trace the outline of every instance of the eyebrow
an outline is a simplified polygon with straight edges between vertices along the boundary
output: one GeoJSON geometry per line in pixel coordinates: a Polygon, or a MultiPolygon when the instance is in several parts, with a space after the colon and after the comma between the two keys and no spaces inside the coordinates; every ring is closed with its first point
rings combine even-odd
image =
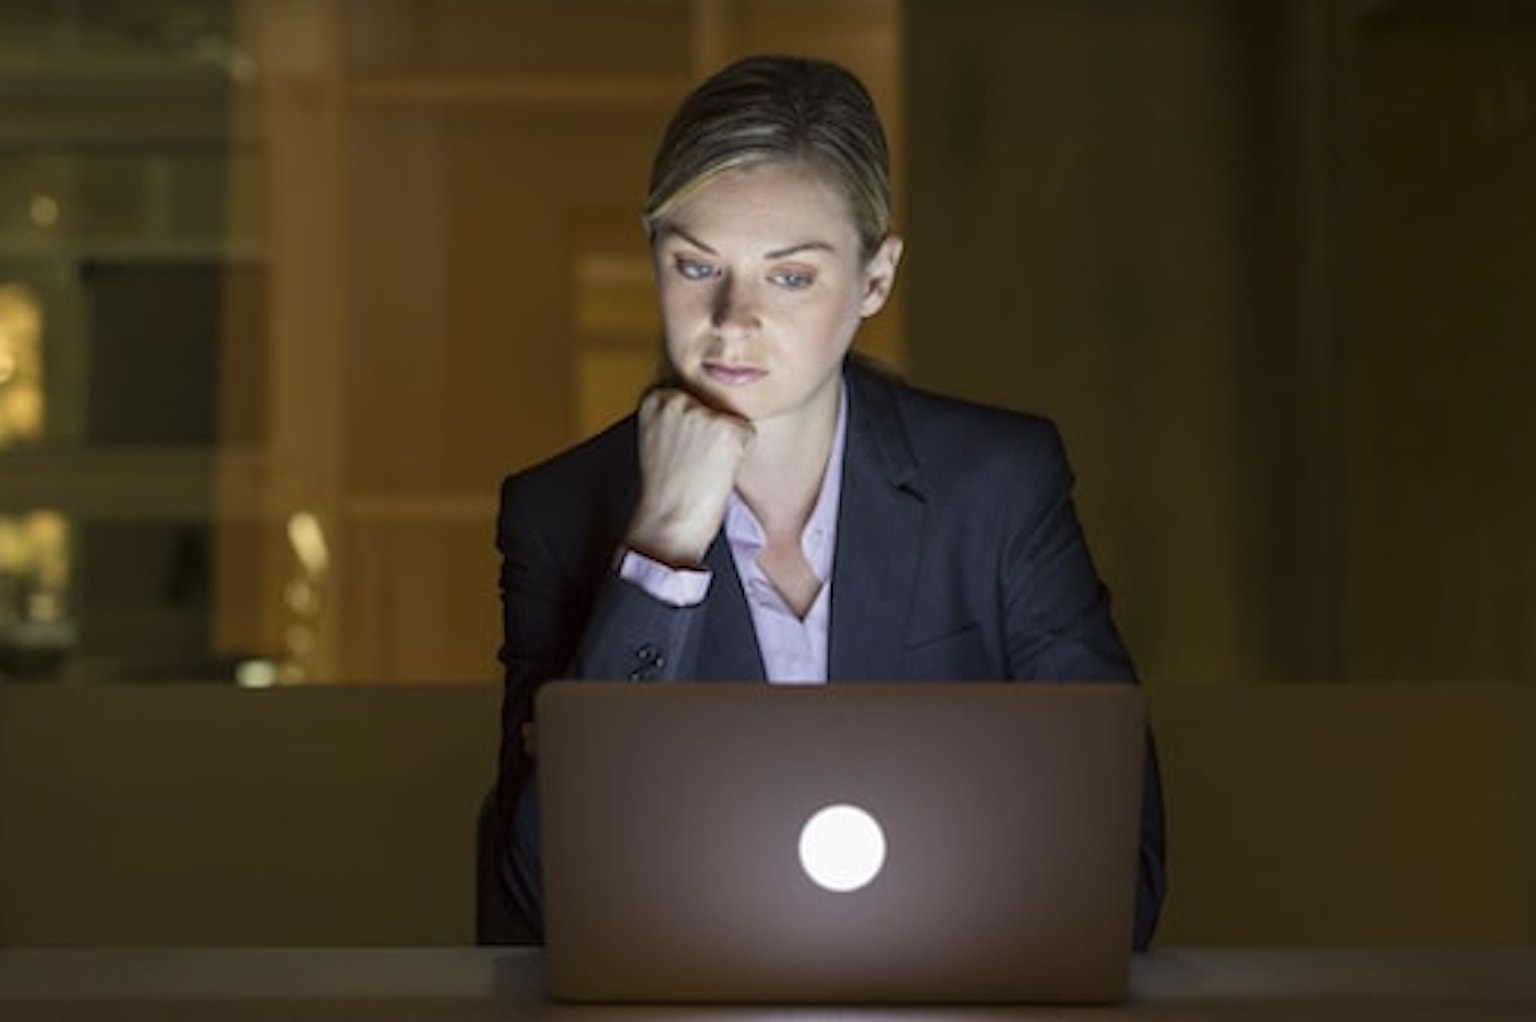
{"type": "MultiPolygon", "coordinates": [[[[770,260],[783,258],[808,251],[823,251],[835,254],[835,247],[826,241],[806,241],[768,252],[765,257],[770,260]]],[[[719,254],[715,249],[675,225],[667,225],[662,230],[663,236],[674,236],[680,238],[689,244],[712,256],[719,254]]]]}

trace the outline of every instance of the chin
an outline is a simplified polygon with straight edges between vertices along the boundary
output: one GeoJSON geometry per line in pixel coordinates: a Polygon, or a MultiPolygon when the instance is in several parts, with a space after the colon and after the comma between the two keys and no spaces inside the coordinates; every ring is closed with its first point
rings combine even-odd
{"type": "Polygon", "coordinates": [[[728,393],[722,394],[717,391],[711,391],[708,396],[710,403],[721,410],[737,416],[750,422],[756,422],[763,418],[763,409],[754,402],[736,399],[734,395],[728,393]]]}
{"type": "Polygon", "coordinates": [[[703,402],[713,407],[749,420],[755,420],[760,412],[759,403],[731,388],[722,387],[707,379],[695,377],[686,380],[685,385],[688,391],[703,402]]]}

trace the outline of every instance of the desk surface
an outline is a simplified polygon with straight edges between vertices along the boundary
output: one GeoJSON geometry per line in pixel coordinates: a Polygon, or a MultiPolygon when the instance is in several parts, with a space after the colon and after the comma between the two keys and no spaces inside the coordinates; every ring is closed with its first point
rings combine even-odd
{"type": "Polygon", "coordinates": [[[507,1020],[650,1022],[661,1019],[844,1020],[1051,1019],[1090,1020],[1306,1020],[1310,1022],[1449,1019],[1494,1022],[1536,1020],[1536,947],[1490,950],[1172,949],[1137,957],[1132,966],[1132,998],[1123,1005],[1101,1008],[842,1008],[584,1007],[548,1004],[544,994],[541,956],[535,950],[494,948],[310,949],[0,950],[0,1018],[8,1022],[122,1022],[126,1020],[280,1020],[359,1019],[368,1022],[507,1020]]]}

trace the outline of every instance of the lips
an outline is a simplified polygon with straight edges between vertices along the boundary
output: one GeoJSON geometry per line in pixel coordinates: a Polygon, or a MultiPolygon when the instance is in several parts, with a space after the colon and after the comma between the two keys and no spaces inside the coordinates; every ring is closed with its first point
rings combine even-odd
{"type": "Polygon", "coordinates": [[[766,371],[754,367],[742,365],[732,365],[706,362],[702,367],[705,375],[712,381],[721,385],[734,387],[750,384],[766,376],[766,371]]]}

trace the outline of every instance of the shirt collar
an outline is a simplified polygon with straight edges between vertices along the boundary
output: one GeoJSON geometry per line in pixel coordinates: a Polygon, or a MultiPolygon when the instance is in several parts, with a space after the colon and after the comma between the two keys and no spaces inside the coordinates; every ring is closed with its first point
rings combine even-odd
{"type": "MultiPolygon", "coordinates": [[[[815,574],[824,582],[830,577],[835,540],[842,479],[842,466],[846,443],[847,421],[847,387],[844,381],[839,388],[838,408],[832,443],[818,496],[801,536],[802,551],[815,574]]],[[[764,543],[764,532],[760,523],[745,502],[733,489],[728,498],[725,526],[726,538],[734,548],[759,551],[764,543]]]]}

